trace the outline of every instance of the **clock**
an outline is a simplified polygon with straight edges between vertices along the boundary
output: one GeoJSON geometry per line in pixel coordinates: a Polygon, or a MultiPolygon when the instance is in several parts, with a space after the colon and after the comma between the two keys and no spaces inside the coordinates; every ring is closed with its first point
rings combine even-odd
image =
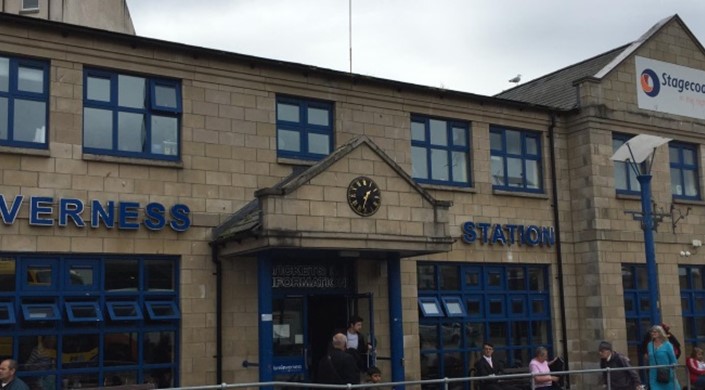
{"type": "Polygon", "coordinates": [[[356,178],[348,185],[347,196],[348,203],[354,212],[364,217],[370,216],[377,212],[381,204],[381,192],[379,187],[370,177],[361,176],[356,178]]]}

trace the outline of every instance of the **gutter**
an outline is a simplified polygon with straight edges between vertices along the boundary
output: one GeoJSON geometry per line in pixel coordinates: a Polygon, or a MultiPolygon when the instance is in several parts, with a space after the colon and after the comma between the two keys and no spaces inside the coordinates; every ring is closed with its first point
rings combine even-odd
{"type": "MultiPolygon", "coordinates": [[[[548,128],[550,161],[550,165],[552,181],[552,195],[553,221],[555,229],[556,241],[556,253],[557,273],[556,278],[558,279],[560,311],[561,331],[563,336],[560,341],[562,346],[563,353],[563,357],[565,364],[564,370],[569,370],[569,361],[566,313],[565,292],[563,270],[562,241],[560,235],[561,230],[560,227],[557,180],[556,167],[555,134],[554,130],[556,125],[556,113],[551,111],[550,116],[551,121],[548,128]]],[[[566,388],[570,389],[570,376],[566,376],[566,388]]]]}
{"type": "Polygon", "coordinates": [[[215,241],[211,241],[209,244],[211,247],[211,259],[216,268],[215,272],[216,280],[216,355],[214,356],[216,360],[216,384],[223,383],[223,364],[222,341],[223,337],[222,316],[222,263],[218,256],[218,251],[219,243],[215,241]]]}

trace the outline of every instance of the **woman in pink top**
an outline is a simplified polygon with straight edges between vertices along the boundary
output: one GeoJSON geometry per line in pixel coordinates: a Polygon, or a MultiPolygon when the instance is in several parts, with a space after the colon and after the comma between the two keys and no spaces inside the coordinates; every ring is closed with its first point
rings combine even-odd
{"type": "Polygon", "coordinates": [[[531,374],[544,374],[542,375],[537,375],[533,376],[536,389],[548,390],[557,389],[554,385],[554,383],[559,381],[560,378],[556,376],[550,375],[550,371],[549,364],[553,361],[547,362],[548,352],[545,347],[538,347],[535,354],[535,358],[531,360],[529,365],[531,374]]]}

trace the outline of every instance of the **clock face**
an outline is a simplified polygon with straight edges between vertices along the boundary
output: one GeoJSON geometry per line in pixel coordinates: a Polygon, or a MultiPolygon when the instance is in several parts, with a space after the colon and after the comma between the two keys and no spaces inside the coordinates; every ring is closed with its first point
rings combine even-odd
{"type": "Polygon", "coordinates": [[[381,204],[381,193],[377,184],[371,179],[367,177],[361,176],[356,178],[349,184],[347,194],[348,202],[353,211],[362,216],[369,216],[375,213],[379,208],[381,204]]]}

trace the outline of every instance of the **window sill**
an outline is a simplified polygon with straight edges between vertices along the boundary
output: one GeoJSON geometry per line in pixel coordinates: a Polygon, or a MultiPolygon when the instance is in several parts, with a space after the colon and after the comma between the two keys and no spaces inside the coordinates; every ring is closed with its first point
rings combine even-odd
{"type": "Polygon", "coordinates": [[[493,195],[502,196],[510,196],[526,198],[539,199],[548,200],[549,198],[547,194],[543,193],[535,193],[516,191],[509,191],[503,190],[493,189],[493,195]]]}
{"type": "Polygon", "coordinates": [[[285,165],[311,166],[315,165],[318,161],[296,159],[292,158],[278,157],[277,159],[277,163],[285,165]]]}
{"type": "Polygon", "coordinates": [[[444,185],[431,184],[421,183],[417,183],[418,185],[426,190],[450,191],[456,192],[473,193],[477,193],[477,189],[473,187],[463,187],[444,185]]]}
{"type": "Polygon", "coordinates": [[[183,161],[167,161],[159,160],[145,159],[122,157],[84,153],[83,156],[83,160],[90,161],[110,162],[137,165],[142,165],[177,168],[183,168],[183,161]]]}
{"type": "Polygon", "coordinates": [[[673,198],[672,201],[673,204],[694,205],[701,206],[705,205],[705,201],[701,200],[683,199],[677,198],[673,198]]]}
{"type": "Polygon", "coordinates": [[[616,195],[616,199],[629,200],[634,200],[639,201],[641,200],[641,196],[640,195],[622,194],[617,193],[616,195]]]}
{"type": "Polygon", "coordinates": [[[39,156],[50,157],[50,150],[46,149],[23,148],[19,147],[4,146],[0,146],[0,153],[18,154],[25,155],[39,156]]]}

